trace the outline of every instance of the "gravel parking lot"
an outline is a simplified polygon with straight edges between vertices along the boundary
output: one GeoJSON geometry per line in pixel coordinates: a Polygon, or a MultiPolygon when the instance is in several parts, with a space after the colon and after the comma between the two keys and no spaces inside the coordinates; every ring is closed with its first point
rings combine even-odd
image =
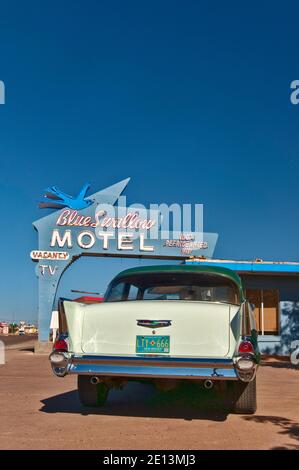
{"type": "Polygon", "coordinates": [[[76,384],[76,377],[70,376],[60,379],[53,376],[46,356],[36,355],[31,350],[32,342],[19,343],[18,348],[8,349],[6,353],[6,365],[0,365],[0,449],[210,449],[299,449],[299,369],[291,367],[289,363],[276,360],[267,360],[258,371],[258,410],[255,416],[233,415],[214,409],[209,404],[203,409],[189,406],[180,399],[168,401],[158,396],[151,386],[130,383],[123,391],[113,391],[106,406],[100,409],[92,409],[82,408],[77,397],[76,384]]]}

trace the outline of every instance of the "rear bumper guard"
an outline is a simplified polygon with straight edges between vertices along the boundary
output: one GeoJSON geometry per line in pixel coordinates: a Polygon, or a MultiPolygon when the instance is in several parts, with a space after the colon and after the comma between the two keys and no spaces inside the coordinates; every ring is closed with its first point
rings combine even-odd
{"type": "Polygon", "coordinates": [[[122,357],[100,356],[86,355],[82,356],[66,354],[65,370],[57,372],[57,368],[52,363],[53,372],[57,375],[62,376],[67,374],[88,375],[97,376],[155,378],[197,379],[224,380],[239,380],[238,374],[232,359],[217,359],[213,360],[190,358],[154,357],[142,356],[122,357]]]}

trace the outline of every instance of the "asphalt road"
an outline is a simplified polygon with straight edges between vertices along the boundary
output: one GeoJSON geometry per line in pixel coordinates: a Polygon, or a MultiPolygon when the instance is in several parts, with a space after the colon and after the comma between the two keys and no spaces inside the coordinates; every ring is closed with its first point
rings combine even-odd
{"type": "Polygon", "coordinates": [[[270,360],[258,371],[258,412],[252,416],[228,414],[222,410],[218,410],[208,403],[200,408],[189,406],[189,399],[158,394],[151,386],[132,384],[125,387],[123,391],[113,391],[105,407],[97,409],[82,407],[79,402],[76,387],[76,377],[55,378],[50,370],[47,357],[33,354],[30,349],[23,348],[8,350],[6,354],[7,363],[0,366],[0,449],[182,449],[299,449],[299,369],[292,368],[288,363],[270,360]]]}

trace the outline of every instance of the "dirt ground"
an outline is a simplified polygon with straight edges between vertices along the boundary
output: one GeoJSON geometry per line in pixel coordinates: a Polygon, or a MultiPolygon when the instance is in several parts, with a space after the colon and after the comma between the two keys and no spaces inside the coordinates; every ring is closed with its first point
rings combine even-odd
{"type": "Polygon", "coordinates": [[[62,379],[53,376],[47,357],[33,354],[29,341],[16,348],[6,350],[6,365],[0,365],[0,449],[181,449],[299,449],[299,370],[291,367],[289,363],[276,360],[268,360],[258,371],[258,411],[254,416],[234,415],[211,409],[209,405],[204,410],[191,407],[182,402],[157,398],[155,390],[151,386],[131,383],[122,391],[113,391],[105,407],[100,409],[92,409],[82,408],[79,402],[76,389],[76,376],[69,376],[62,379]]]}

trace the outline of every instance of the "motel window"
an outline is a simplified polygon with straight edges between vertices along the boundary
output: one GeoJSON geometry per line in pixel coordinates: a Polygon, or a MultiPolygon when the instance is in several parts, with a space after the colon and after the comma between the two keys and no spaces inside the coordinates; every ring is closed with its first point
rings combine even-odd
{"type": "Polygon", "coordinates": [[[278,290],[274,289],[265,289],[261,290],[251,289],[246,289],[246,297],[249,302],[254,305],[254,313],[258,331],[262,335],[275,335],[279,334],[279,297],[278,290]]]}

